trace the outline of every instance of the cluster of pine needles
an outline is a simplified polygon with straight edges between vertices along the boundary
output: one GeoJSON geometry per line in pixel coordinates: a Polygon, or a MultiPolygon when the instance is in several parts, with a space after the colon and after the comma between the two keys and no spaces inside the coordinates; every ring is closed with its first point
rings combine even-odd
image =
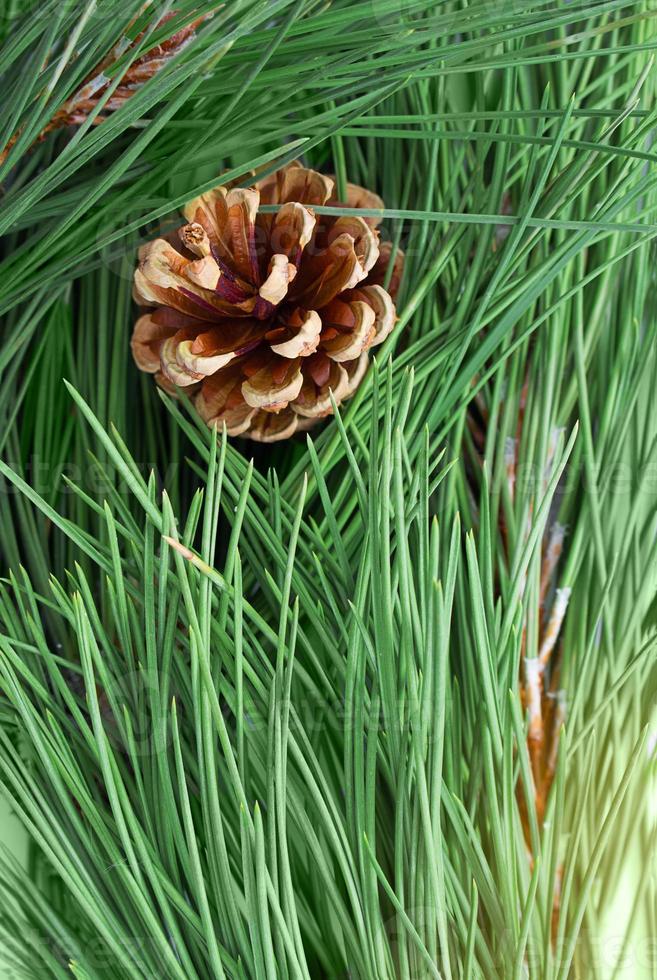
{"type": "Polygon", "coordinates": [[[657,784],[654,777],[657,616],[656,84],[657,4],[648,0],[246,0],[206,6],[197,0],[6,0],[0,25],[0,315],[0,787],[27,840],[26,856],[8,843],[0,853],[1,976],[18,980],[426,980],[639,980],[657,977],[657,784]],[[228,177],[248,183],[250,169],[271,172],[293,159],[379,192],[387,204],[382,234],[407,254],[396,325],[354,398],[310,435],[262,448],[205,428],[187,402],[161,393],[130,361],[131,281],[137,246],[172,226],[182,203],[228,177]],[[125,83],[136,60],[186,27],[191,38],[139,85],[125,83]],[[83,112],[77,95],[100,65],[103,83],[83,112]]]}

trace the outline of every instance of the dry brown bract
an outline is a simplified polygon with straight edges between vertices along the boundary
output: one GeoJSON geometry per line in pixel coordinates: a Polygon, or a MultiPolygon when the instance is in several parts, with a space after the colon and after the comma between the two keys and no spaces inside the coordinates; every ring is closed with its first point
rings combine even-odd
{"type": "MultiPolygon", "coordinates": [[[[94,125],[101,123],[113,112],[122,107],[147,81],[155,76],[171,59],[185,48],[195,37],[196,28],[213,14],[209,12],[182,28],[136,59],[127,69],[117,86],[93,120],[94,125]]],[[[145,32],[141,32],[132,42],[124,38],[114,46],[105,59],[96,67],[80,89],[61,107],[37,137],[37,141],[43,140],[49,133],[66,127],[82,125],[97,107],[111,85],[111,75],[113,67],[126,52],[138,46],[144,40],[145,32]]],[[[20,131],[12,136],[0,154],[0,165],[20,136],[20,131]]],[[[175,9],[162,17],[158,23],[159,28],[177,16],[175,9]]],[[[146,3],[142,10],[150,4],[146,3]]]]}
{"type": "Polygon", "coordinates": [[[382,285],[390,259],[390,249],[379,244],[378,219],[355,216],[317,216],[312,207],[327,205],[383,209],[382,199],[358,186],[348,185],[347,202],[334,200],[334,180],[295,162],[248,188],[223,185],[191,201],[183,211],[188,223],[167,239],[160,238],[141,248],[133,291],[138,304],[152,308],[136,322],[131,345],[138,368],[154,374],[164,388],[183,387],[193,392],[198,412],[209,425],[226,423],[228,435],[242,435],[265,442],[283,439],[332,413],[331,393],[338,404],[354,393],[367,367],[369,348],[384,341],[396,321],[393,297],[400,275],[401,257],[396,261],[389,292],[382,285]],[[260,205],[279,205],[276,213],[263,213],[260,205]]]}

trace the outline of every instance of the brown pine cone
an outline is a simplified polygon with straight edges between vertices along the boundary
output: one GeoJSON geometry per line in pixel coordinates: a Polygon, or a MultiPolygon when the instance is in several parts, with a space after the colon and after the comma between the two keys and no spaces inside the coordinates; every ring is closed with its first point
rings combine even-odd
{"type": "MultiPolygon", "coordinates": [[[[171,391],[175,386],[188,388],[203,419],[210,425],[226,423],[228,433],[267,442],[283,439],[332,413],[330,392],[338,404],[353,394],[367,369],[369,347],[379,344],[389,335],[396,318],[392,295],[381,286],[390,260],[390,248],[380,247],[376,218],[315,216],[313,206],[329,205],[382,209],[381,198],[362,188],[349,184],[346,205],[334,200],[334,180],[295,162],[248,188],[223,185],[190,202],[183,211],[188,223],[167,239],[160,238],[142,247],[134,280],[134,296],[138,304],[156,308],[138,318],[132,338],[132,351],[139,369],[155,374],[159,384],[171,391]],[[259,205],[282,205],[276,213],[262,213],[259,205]]],[[[403,259],[398,256],[390,286],[396,291],[403,259]]]]}

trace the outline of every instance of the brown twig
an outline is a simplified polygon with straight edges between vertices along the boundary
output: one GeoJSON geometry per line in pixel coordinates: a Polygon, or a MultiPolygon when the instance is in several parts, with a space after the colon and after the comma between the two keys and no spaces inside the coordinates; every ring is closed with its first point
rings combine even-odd
{"type": "MultiPolygon", "coordinates": [[[[147,81],[155,76],[167,63],[193,40],[198,26],[213,15],[213,11],[199,17],[136,59],[127,70],[116,88],[93,121],[94,126],[106,120],[109,114],[122,107],[147,81]]],[[[35,143],[43,141],[49,133],[66,127],[82,125],[98,106],[112,84],[108,71],[127,50],[137,47],[146,34],[144,30],[131,42],[125,37],[116,43],[109,53],[93,70],[80,88],[55,114],[35,139],[35,143]]],[[[24,130],[20,130],[11,136],[0,155],[0,167],[4,162],[24,130]]],[[[176,16],[176,11],[171,11],[158,22],[159,27],[176,16]]],[[[136,22],[136,17],[128,25],[128,29],[136,22]]]]}

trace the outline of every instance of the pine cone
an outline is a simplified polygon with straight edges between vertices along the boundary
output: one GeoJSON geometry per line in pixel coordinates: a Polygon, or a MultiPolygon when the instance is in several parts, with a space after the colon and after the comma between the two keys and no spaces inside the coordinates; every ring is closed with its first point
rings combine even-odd
{"type": "MultiPolygon", "coordinates": [[[[381,286],[390,261],[390,247],[379,247],[378,218],[316,216],[312,206],[328,205],[383,209],[381,198],[362,188],[348,184],[348,201],[342,205],[333,197],[334,180],[295,162],[248,188],[223,185],[189,203],[183,211],[188,223],[166,239],[160,238],[142,247],[134,279],[136,303],[156,308],[138,318],[131,345],[138,368],[153,374],[168,391],[181,386],[192,392],[200,415],[210,425],[226,423],[228,433],[267,442],[283,439],[332,413],[331,393],[338,404],[353,394],[367,369],[369,347],[382,343],[396,321],[392,295],[381,286]],[[276,213],[262,213],[259,205],[282,205],[276,213]]],[[[393,292],[400,279],[401,255],[391,276],[393,292]]]]}

